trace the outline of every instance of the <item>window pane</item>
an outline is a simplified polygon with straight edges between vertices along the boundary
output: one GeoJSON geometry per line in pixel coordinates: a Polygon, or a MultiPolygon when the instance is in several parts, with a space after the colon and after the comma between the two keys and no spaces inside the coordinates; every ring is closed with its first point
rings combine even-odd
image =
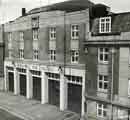
{"type": "Polygon", "coordinates": [[[103,88],[103,86],[102,82],[99,82],[99,88],[103,88]]]}
{"type": "Polygon", "coordinates": [[[103,78],[103,76],[101,75],[99,75],[99,80],[102,80],[103,78]]]}
{"type": "Polygon", "coordinates": [[[100,60],[103,61],[103,54],[100,54],[100,60]]]}
{"type": "Polygon", "coordinates": [[[108,83],[104,83],[104,89],[108,89],[108,83]]]}
{"type": "Polygon", "coordinates": [[[108,81],[108,76],[104,76],[104,81],[108,81]]]}
{"type": "Polygon", "coordinates": [[[106,117],[107,116],[107,112],[105,111],[103,111],[103,117],[106,117]]]}
{"type": "Polygon", "coordinates": [[[101,116],[102,116],[102,110],[100,109],[98,109],[98,115],[101,116]]]}
{"type": "Polygon", "coordinates": [[[108,54],[106,54],[104,60],[107,61],[108,61],[108,54]]]}

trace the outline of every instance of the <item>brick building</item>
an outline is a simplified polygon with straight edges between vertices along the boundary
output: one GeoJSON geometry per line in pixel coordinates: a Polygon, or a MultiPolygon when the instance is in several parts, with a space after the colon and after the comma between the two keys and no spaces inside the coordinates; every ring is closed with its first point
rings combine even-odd
{"type": "Polygon", "coordinates": [[[84,34],[89,32],[89,8],[95,4],[86,0],[82,0],[82,3],[78,0],[69,1],[52,5],[34,9],[26,13],[25,9],[22,9],[22,16],[8,23],[4,24],[4,28],[5,52],[5,60],[4,64],[5,72],[5,90],[11,92],[12,92],[16,95],[22,95],[30,99],[35,99],[41,101],[42,104],[47,103],[58,106],[62,110],[70,110],[79,113],[80,115],[84,115],[84,105],[85,99],[84,95],[85,91],[85,76],[86,66],[85,64],[86,60],[86,56],[84,50],[84,42],[86,35],[84,34]]]}
{"type": "Polygon", "coordinates": [[[85,42],[85,48],[88,52],[86,62],[87,69],[86,70],[86,91],[85,95],[86,101],[86,117],[90,120],[98,120],[96,119],[103,120],[129,120],[130,112],[129,113],[130,105],[130,101],[129,97],[130,93],[130,66],[129,68],[130,60],[130,13],[119,13],[115,14],[110,12],[103,14],[100,16],[96,16],[96,15],[92,18],[91,19],[91,23],[90,32],[88,38],[85,42]]]}
{"type": "Polygon", "coordinates": [[[95,4],[87,0],[72,0],[52,5],[33,9],[26,13],[25,9],[22,9],[22,16],[8,23],[4,24],[4,30],[5,54],[4,69],[5,79],[4,79],[6,91],[12,92],[16,95],[22,95],[29,99],[35,99],[41,102],[42,104],[47,103],[55,105],[61,109],[59,110],[70,110],[78,113],[90,120],[113,119],[113,120],[122,119],[128,119],[129,110],[130,82],[129,56],[130,32],[130,13],[123,13],[115,14],[111,12],[109,7],[101,4],[95,4]]]}

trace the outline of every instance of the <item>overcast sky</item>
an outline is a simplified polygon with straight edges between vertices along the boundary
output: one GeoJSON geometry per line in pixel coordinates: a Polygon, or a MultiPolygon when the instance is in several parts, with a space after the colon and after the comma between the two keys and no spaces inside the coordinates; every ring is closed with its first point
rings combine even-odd
{"type": "MultiPolygon", "coordinates": [[[[0,0],[0,23],[6,22],[12,20],[21,15],[21,8],[25,7],[27,10],[27,11],[33,8],[45,5],[54,3],[63,1],[67,1],[65,0],[0,0]]],[[[111,10],[114,12],[130,12],[130,0],[91,0],[92,2],[97,3],[103,3],[111,7],[111,10]]]]}

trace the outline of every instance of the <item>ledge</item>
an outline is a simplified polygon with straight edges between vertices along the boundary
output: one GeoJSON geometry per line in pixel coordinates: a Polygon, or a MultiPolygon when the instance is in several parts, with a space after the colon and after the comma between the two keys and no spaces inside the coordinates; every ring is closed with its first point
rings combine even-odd
{"type": "Polygon", "coordinates": [[[126,47],[130,46],[130,40],[87,40],[89,41],[84,41],[84,45],[87,46],[91,46],[95,45],[94,46],[102,45],[105,46],[103,45],[108,46],[126,46],[126,47]]]}

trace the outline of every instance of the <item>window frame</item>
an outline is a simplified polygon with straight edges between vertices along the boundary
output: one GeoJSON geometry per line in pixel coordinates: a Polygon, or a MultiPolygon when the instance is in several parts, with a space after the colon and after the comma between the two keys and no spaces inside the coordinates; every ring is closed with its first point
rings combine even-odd
{"type": "Polygon", "coordinates": [[[50,27],[49,30],[49,39],[52,40],[56,40],[56,27],[54,26],[52,27],[50,27]],[[53,36],[53,37],[52,38],[52,36],[53,36]]]}
{"type": "Polygon", "coordinates": [[[107,47],[102,47],[98,48],[98,61],[99,63],[103,63],[108,64],[109,60],[109,53],[110,49],[107,47]],[[100,59],[100,55],[104,56],[103,57],[103,60],[100,59]],[[105,60],[106,54],[108,58],[108,60],[105,60]],[[106,49],[108,49],[108,52],[106,52],[106,49]],[[103,49],[103,51],[100,50],[103,49]]]}
{"type": "Polygon", "coordinates": [[[106,104],[98,103],[97,104],[97,117],[106,118],[107,116],[108,109],[106,104]],[[101,110],[101,115],[99,115],[99,110],[101,110]],[[104,112],[106,112],[106,116],[104,116],[104,112]],[[101,105],[101,107],[98,106],[101,105]]]}
{"type": "Polygon", "coordinates": [[[24,59],[24,49],[19,49],[19,59],[24,59]]]}
{"type": "Polygon", "coordinates": [[[79,31],[79,26],[78,24],[72,24],[71,27],[71,39],[74,40],[79,39],[79,33],[80,29],[79,31]],[[74,35],[73,37],[73,33],[74,31],[74,35]],[[78,32],[78,36],[76,35],[78,32]],[[78,28],[78,29],[76,28],[77,26],[78,28]],[[74,26],[74,30],[73,28],[74,26]]]}
{"type": "Polygon", "coordinates": [[[24,32],[22,31],[19,32],[20,42],[24,42],[24,32]]]}
{"type": "Polygon", "coordinates": [[[108,76],[106,75],[104,75],[98,74],[98,83],[97,81],[98,91],[101,92],[108,92],[109,82],[108,76]],[[100,85],[98,84],[102,83],[102,88],[100,88],[100,85]],[[107,88],[106,90],[104,86],[105,86],[106,83],[107,84],[107,88]],[[107,81],[105,81],[105,77],[107,77],[107,81]],[[103,80],[99,79],[101,75],[102,79],[103,80]]]}
{"type": "Polygon", "coordinates": [[[40,29],[36,28],[32,30],[33,37],[33,41],[36,41],[34,40],[38,41],[39,39],[39,30],[40,29]],[[36,38],[36,36],[37,36],[37,37],[36,38]]]}
{"type": "Polygon", "coordinates": [[[56,60],[56,50],[50,49],[49,52],[49,58],[50,62],[55,62],[56,60]]]}
{"type": "Polygon", "coordinates": [[[130,97],[130,79],[128,79],[128,97],[130,97]]]}
{"type": "Polygon", "coordinates": [[[99,33],[110,33],[111,32],[111,17],[109,16],[108,17],[101,17],[101,18],[99,18],[99,33]],[[104,27],[103,28],[104,30],[102,30],[102,24],[104,27]],[[108,28],[107,28],[107,24],[108,24],[108,28]],[[104,21],[102,21],[103,19],[104,21]],[[109,20],[108,22],[107,20],[109,20]],[[108,30],[107,30],[108,29],[108,30]]]}
{"type": "Polygon", "coordinates": [[[39,49],[33,49],[33,60],[37,60],[35,61],[39,60],[39,49]]]}
{"type": "Polygon", "coordinates": [[[73,64],[78,63],[79,63],[79,50],[71,50],[71,63],[75,63],[73,64]],[[73,54],[73,52],[74,52],[74,53],[73,54]]]}

